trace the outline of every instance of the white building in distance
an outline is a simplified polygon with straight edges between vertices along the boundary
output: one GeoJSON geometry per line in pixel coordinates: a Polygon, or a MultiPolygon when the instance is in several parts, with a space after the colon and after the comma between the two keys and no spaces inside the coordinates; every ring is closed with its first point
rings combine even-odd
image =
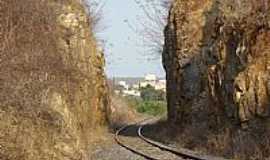
{"type": "Polygon", "coordinates": [[[140,97],[141,95],[141,93],[139,91],[135,90],[123,90],[123,95],[126,96],[131,96],[140,97]]]}
{"type": "Polygon", "coordinates": [[[129,89],[129,85],[125,82],[127,81],[120,81],[119,80],[118,85],[123,87],[124,89],[128,90],[129,89]]]}
{"type": "Polygon", "coordinates": [[[152,81],[157,81],[157,76],[154,74],[147,74],[145,77],[145,81],[151,82],[152,81]]]}
{"type": "Polygon", "coordinates": [[[153,87],[157,90],[163,90],[165,93],[166,89],[166,80],[158,80],[157,76],[153,74],[147,74],[145,77],[145,79],[142,83],[141,81],[139,85],[141,88],[146,87],[149,85],[153,87]]]}
{"type": "Polygon", "coordinates": [[[159,82],[158,80],[154,86],[155,89],[158,90],[164,90],[162,91],[166,92],[166,80],[159,80],[159,82]]]}

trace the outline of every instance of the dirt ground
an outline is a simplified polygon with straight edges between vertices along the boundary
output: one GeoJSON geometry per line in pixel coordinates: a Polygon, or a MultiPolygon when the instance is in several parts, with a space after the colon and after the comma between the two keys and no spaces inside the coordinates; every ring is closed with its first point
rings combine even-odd
{"type": "Polygon", "coordinates": [[[91,160],[145,160],[145,158],[139,156],[123,148],[117,144],[116,143],[114,140],[114,134],[110,133],[108,133],[103,137],[102,141],[99,142],[95,144],[96,148],[92,151],[92,155],[91,160]]]}

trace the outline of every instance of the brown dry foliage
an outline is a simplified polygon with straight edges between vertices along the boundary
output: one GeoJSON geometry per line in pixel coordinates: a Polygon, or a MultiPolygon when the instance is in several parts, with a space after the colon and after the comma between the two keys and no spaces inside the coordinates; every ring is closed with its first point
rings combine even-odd
{"type": "Polygon", "coordinates": [[[111,94],[111,105],[112,111],[110,115],[110,127],[115,130],[118,129],[124,125],[130,124],[135,122],[138,119],[142,117],[142,116],[135,112],[137,111],[131,105],[125,97],[122,97],[117,95],[111,94]]]}

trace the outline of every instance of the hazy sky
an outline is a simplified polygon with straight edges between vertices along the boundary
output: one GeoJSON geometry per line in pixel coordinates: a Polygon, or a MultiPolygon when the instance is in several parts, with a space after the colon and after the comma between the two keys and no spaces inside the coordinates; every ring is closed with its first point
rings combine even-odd
{"type": "Polygon", "coordinates": [[[164,76],[163,66],[162,68],[161,60],[147,60],[153,58],[151,55],[147,54],[146,49],[144,51],[143,47],[139,47],[139,42],[141,42],[139,35],[135,34],[130,28],[125,21],[127,18],[129,22],[135,26],[139,23],[136,18],[138,15],[142,15],[142,12],[134,1],[135,0],[108,0],[104,8],[104,18],[103,22],[106,27],[105,31],[98,34],[98,36],[108,41],[106,46],[107,50],[105,54],[106,54],[106,62],[107,60],[106,72],[109,77],[116,76],[127,76],[134,77],[143,76],[148,73],[153,73],[159,76],[164,76]]]}

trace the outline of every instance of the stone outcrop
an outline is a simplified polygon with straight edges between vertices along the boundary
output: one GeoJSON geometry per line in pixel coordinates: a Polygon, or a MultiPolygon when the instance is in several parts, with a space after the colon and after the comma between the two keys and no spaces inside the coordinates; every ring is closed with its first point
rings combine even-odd
{"type": "Polygon", "coordinates": [[[13,160],[66,159],[89,159],[88,153],[91,148],[91,143],[95,135],[95,131],[101,126],[106,125],[107,121],[107,106],[109,102],[105,77],[103,69],[104,65],[103,52],[99,50],[94,36],[92,30],[91,20],[88,15],[84,6],[79,0],[51,0],[47,1],[27,0],[22,1],[14,0],[0,1],[0,82],[0,159],[13,160]]]}
{"type": "Polygon", "coordinates": [[[270,72],[270,4],[270,0],[202,0],[198,1],[194,0],[175,0],[171,9],[165,33],[166,38],[163,56],[163,63],[167,74],[168,86],[168,116],[171,121],[179,123],[183,123],[186,121],[191,121],[189,117],[191,113],[206,113],[207,118],[213,116],[220,120],[225,117],[243,124],[251,121],[255,119],[269,117],[270,97],[270,72]]]}

